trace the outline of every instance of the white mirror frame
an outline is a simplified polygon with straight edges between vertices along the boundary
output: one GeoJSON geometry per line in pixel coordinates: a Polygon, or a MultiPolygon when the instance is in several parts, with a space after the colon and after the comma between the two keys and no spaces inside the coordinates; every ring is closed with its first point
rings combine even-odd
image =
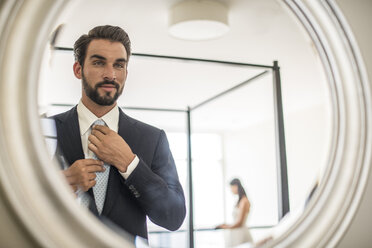
{"type": "MultiPolygon", "coordinates": [[[[37,116],[37,100],[38,74],[44,49],[53,24],[53,20],[67,4],[64,0],[53,0],[13,1],[9,0],[0,4],[0,140],[0,202],[2,206],[0,214],[6,213],[16,227],[23,231],[30,247],[132,247],[133,245],[101,224],[85,210],[71,203],[73,197],[56,168],[50,165],[37,116]]],[[[331,141],[328,159],[328,166],[316,193],[303,213],[291,221],[280,224],[281,234],[264,246],[270,247],[332,247],[336,245],[348,227],[358,207],[366,185],[371,159],[372,143],[371,130],[371,107],[371,92],[366,71],[357,44],[346,21],[334,1],[317,0],[283,0],[305,27],[317,48],[328,77],[330,92],[330,103],[332,107],[331,141]]]]}

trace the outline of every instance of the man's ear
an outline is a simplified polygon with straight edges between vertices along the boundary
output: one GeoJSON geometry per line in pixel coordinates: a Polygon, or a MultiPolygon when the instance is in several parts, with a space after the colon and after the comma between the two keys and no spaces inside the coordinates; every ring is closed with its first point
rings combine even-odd
{"type": "Polygon", "coordinates": [[[74,74],[76,78],[81,79],[82,77],[82,67],[79,62],[76,61],[73,66],[73,68],[74,74]]]}

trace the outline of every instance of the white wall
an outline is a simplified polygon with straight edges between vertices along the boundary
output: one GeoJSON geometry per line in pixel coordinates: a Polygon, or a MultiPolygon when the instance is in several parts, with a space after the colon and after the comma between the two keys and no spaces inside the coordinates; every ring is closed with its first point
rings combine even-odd
{"type": "Polygon", "coordinates": [[[277,223],[277,188],[275,156],[274,131],[274,123],[269,121],[253,126],[251,126],[243,130],[238,130],[229,132],[224,135],[225,155],[226,189],[226,217],[228,222],[232,221],[231,215],[233,207],[236,202],[236,198],[232,197],[228,184],[231,179],[236,177],[240,179],[251,203],[251,210],[247,225],[273,225],[277,223]]]}
{"type": "MultiPolygon", "coordinates": [[[[274,121],[273,120],[267,120],[244,129],[227,132],[224,136],[225,146],[225,157],[226,185],[234,177],[240,177],[251,201],[252,207],[249,219],[249,225],[265,225],[276,224],[278,215],[277,210],[277,181],[276,166],[274,121]]],[[[287,154],[289,189],[290,205],[291,209],[302,208],[310,190],[315,180],[319,173],[325,165],[325,157],[327,149],[327,141],[329,138],[327,112],[326,106],[322,105],[317,105],[306,108],[285,115],[285,127],[287,154]]],[[[227,212],[227,217],[231,216],[232,207],[236,199],[232,197],[230,192],[226,192],[227,200],[226,206],[227,212]]]]}
{"type": "Polygon", "coordinates": [[[317,105],[312,107],[291,113],[285,116],[285,127],[286,137],[287,159],[288,169],[289,191],[290,203],[291,209],[294,209],[302,207],[317,177],[321,177],[322,172],[326,164],[326,159],[328,148],[328,141],[330,138],[328,113],[327,106],[323,105],[317,105]]]}

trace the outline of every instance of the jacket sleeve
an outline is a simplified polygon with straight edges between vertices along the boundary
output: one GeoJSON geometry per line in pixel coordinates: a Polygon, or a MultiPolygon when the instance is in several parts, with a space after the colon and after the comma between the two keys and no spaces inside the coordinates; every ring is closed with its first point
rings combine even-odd
{"type": "Polygon", "coordinates": [[[137,166],[127,179],[125,183],[132,192],[147,215],[154,223],[167,229],[173,231],[178,229],[182,224],[186,213],[185,200],[183,190],[179,181],[177,172],[173,157],[169,148],[168,141],[164,132],[161,130],[151,165],[148,164],[139,156],[139,162],[137,166]]]}

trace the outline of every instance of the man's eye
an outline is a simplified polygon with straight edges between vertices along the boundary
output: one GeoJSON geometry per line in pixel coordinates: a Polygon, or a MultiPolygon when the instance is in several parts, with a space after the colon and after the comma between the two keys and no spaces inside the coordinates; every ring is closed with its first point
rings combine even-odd
{"type": "Polygon", "coordinates": [[[117,63],[113,65],[117,68],[124,68],[124,64],[120,63],[117,63]]]}
{"type": "Polygon", "coordinates": [[[93,65],[102,65],[105,63],[102,61],[95,61],[94,60],[93,65]]]}

